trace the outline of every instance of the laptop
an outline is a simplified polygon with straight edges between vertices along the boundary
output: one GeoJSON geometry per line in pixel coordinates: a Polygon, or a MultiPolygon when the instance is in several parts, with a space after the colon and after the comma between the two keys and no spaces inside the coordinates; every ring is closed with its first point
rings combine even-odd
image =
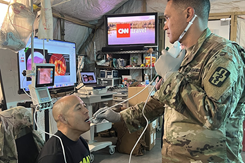
{"type": "Polygon", "coordinates": [[[99,84],[97,84],[97,82],[96,77],[94,72],[81,72],[81,78],[84,85],[84,86],[89,87],[98,88],[96,89],[105,88],[106,86],[99,84]]]}

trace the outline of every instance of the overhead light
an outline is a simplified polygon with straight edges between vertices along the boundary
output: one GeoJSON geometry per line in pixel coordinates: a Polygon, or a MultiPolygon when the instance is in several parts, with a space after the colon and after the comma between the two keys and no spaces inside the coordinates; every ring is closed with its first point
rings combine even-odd
{"type": "Polygon", "coordinates": [[[227,21],[232,19],[230,18],[222,18],[219,20],[223,21],[227,21]]]}

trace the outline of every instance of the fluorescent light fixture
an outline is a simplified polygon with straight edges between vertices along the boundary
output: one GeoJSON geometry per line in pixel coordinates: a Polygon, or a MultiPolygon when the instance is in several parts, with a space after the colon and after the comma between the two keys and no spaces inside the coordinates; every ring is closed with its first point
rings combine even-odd
{"type": "Polygon", "coordinates": [[[232,19],[230,18],[222,18],[219,20],[223,21],[227,21],[232,19]]]}

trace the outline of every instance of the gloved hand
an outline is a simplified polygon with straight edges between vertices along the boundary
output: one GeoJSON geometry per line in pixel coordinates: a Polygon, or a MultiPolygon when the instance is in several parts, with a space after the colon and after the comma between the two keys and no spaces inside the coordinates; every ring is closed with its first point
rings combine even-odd
{"type": "Polygon", "coordinates": [[[108,120],[108,121],[113,123],[118,122],[121,120],[121,116],[120,113],[118,113],[114,111],[111,109],[106,110],[107,108],[108,107],[103,107],[105,108],[102,108],[95,112],[93,116],[97,119],[96,120],[100,121],[100,120],[104,119],[108,120]]]}
{"type": "Polygon", "coordinates": [[[163,80],[166,81],[166,80],[173,72],[178,71],[179,68],[181,63],[182,62],[185,55],[185,50],[182,50],[177,58],[172,57],[172,55],[168,52],[165,49],[164,51],[163,49],[162,54],[156,62],[155,64],[155,68],[158,75],[162,76],[163,80]]]}

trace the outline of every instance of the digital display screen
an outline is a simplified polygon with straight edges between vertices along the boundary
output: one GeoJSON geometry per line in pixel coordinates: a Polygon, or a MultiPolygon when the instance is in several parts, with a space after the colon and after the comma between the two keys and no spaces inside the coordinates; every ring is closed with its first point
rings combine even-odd
{"type": "MultiPolygon", "coordinates": [[[[75,43],[56,40],[49,40],[48,43],[45,39],[44,42],[44,47],[43,44],[43,40],[39,39],[35,37],[34,40],[34,55],[33,57],[34,63],[47,63],[54,64],[55,66],[55,73],[54,85],[47,88],[58,88],[60,89],[70,87],[74,87],[74,86],[76,82],[76,48],[75,43]]],[[[30,77],[26,77],[22,75],[23,70],[30,70],[32,69],[31,58],[31,48],[27,50],[23,49],[18,52],[18,62],[19,86],[20,88],[19,93],[23,93],[22,89],[24,88],[27,91],[29,91],[28,85],[31,84],[32,81],[30,77]]],[[[45,79],[44,79],[39,82],[48,82],[48,81],[45,75],[45,79]]],[[[27,44],[31,47],[31,42],[31,38],[30,38],[27,44]]]]}
{"type": "Polygon", "coordinates": [[[91,83],[96,84],[97,83],[96,79],[95,74],[94,72],[81,72],[81,77],[83,84],[93,84],[91,83]]]}
{"type": "Polygon", "coordinates": [[[52,68],[38,68],[37,70],[37,74],[36,78],[38,86],[39,85],[47,85],[52,84],[54,80],[53,79],[53,73],[54,69],[52,68]]]}
{"type": "Polygon", "coordinates": [[[106,15],[105,17],[107,45],[110,46],[131,45],[157,45],[157,13],[140,13],[136,14],[132,14],[112,15],[106,15]]]}

